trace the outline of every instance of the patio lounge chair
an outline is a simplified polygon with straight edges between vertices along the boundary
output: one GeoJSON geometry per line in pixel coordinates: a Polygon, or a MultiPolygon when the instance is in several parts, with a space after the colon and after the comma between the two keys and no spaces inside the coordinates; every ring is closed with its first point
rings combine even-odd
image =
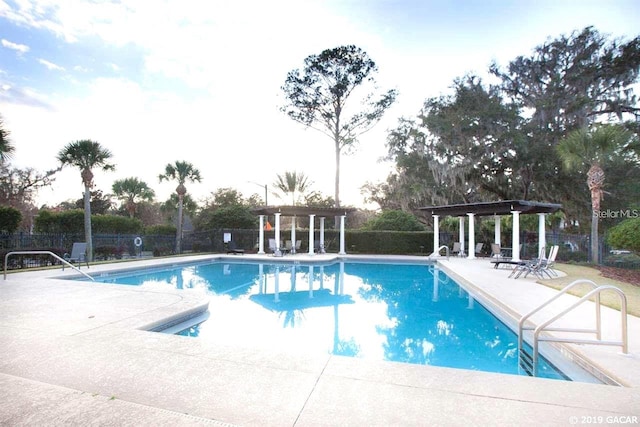
{"type": "MultiPolygon", "coordinates": [[[[525,278],[531,273],[535,274],[538,278],[543,279],[545,274],[550,278],[552,278],[551,268],[555,261],[559,247],[560,246],[554,245],[550,249],[548,258],[545,258],[544,248],[541,250],[539,258],[530,261],[514,268],[514,269],[508,277],[519,278],[523,273],[525,278]]],[[[554,271],[553,274],[557,274],[554,271]]]]}
{"type": "Polygon", "coordinates": [[[475,255],[478,256],[482,256],[482,252],[484,245],[484,243],[477,243],[475,249],[475,255]]]}
{"type": "MultiPolygon", "coordinates": [[[[67,253],[63,254],[63,259],[72,264],[74,263],[78,264],[79,269],[82,262],[86,263],[87,267],[89,268],[87,257],[86,258],[87,243],[81,242],[73,243],[71,254],[67,253]]],[[[63,271],[65,266],[63,262],[63,271]]]]}
{"type": "Polygon", "coordinates": [[[235,242],[236,241],[230,240],[227,244],[227,254],[235,254],[233,255],[240,254],[244,254],[244,249],[242,249],[238,248],[235,242]]]}

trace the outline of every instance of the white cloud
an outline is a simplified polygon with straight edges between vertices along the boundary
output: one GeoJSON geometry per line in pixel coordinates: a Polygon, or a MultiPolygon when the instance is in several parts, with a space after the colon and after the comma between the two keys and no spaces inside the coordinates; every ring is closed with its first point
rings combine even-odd
{"type": "Polygon", "coordinates": [[[17,51],[19,54],[23,54],[29,51],[30,50],[29,46],[22,44],[14,43],[3,38],[1,41],[1,43],[3,47],[17,51]]]}
{"type": "Polygon", "coordinates": [[[46,67],[50,70],[63,71],[65,70],[65,68],[56,64],[41,58],[40,59],[39,57],[38,62],[46,67]]]}

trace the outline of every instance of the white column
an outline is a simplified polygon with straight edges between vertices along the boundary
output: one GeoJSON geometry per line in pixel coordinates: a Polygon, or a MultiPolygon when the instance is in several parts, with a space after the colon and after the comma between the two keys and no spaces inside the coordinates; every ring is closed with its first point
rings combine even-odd
{"type": "Polygon", "coordinates": [[[259,243],[258,254],[265,254],[264,247],[264,215],[260,215],[259,218],[259,243]]]}
{"type": "Polygon", "coordinates": [[[320,238],[319,244],[321,253],[325,253],[325,232],[325,217],[320,217],[320,234],[319,238],[320,238]]]}
{"type": "Polygon", "coordinates": [[[314,243],[315,245],[314,238],[314,220],[315,214],[310,214],[309,217],[309,252],[308,250],[309,255],[313,255],[314,253],[314,243]]]}
{"type": "Polygon", "coordinates": [[[439,215],[432,215],[433,221],[433,229],[434,233],[433,240],[433,251],[432,255],[436,255],[435,256],[439,255],[439,246],[440,248],[439,240],[439,215]]]}
{"type": "Polygon", "coordinates": [[[546,258],[546,242],[545,219],[545,213],[538,213],[539,218],[538,229],[538,255],[543,258],[546,258]]]}
{"type": "Polygon", "coordinates": [[[469,221],[469,238],[468,259],[475,259],[475,223],[474,218],[475,214],[473,213],[468,213],[469,221]]]}
{"type": "Polygon", "coordinates": [[[339,255],[344,255],[346,254],[345,249],[345,220],[346,216],[342,215],[341,217],[340,215],[340,248],[339,255]]]}
{"type": "Polygon", "coordinates": [[[292,244],[291,253],[294,254],[295,254],[296,231],[296,217],[294,216],[292,217],[291,232],[291,240],[292,244]]]}
{"type": "Polygon", "coordinates": [[[463,216],[459,217],[459,239],[461,251],[459,255],[460,255],[461,257],[465,250],[465,233],[464,228],[465,220],[463,216]]]}
{"type": "Polygon", "coordinates": [[[494,243],[498,245],[502,244],[501,243],[501,217],[498,215],[494,215],[495,226],[494,231],[494,243]]]}
{"type": "Polygon", "coordinates": [[[520,261],[520,255],[519,224],[519,217],[520,211],[512,211],[513,218],[512,225],[512,261],[520,261]]]}
{"type": "Polygon", "coordinates": [[[274,255],[276,256],[280,256],[282,255],[280,249],[281,246],[280,241],[280,217],[281,213],[275,213],[275,239],[276,249],[274,255]]]}

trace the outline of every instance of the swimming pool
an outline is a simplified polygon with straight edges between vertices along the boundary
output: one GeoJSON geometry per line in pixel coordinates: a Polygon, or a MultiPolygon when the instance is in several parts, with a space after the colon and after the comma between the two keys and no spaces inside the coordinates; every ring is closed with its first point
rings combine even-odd
{"type": "MultiPolygon", "coordinates": [[[[186,330],[180,334],[228,344],[294,351],[300,349],[363,358],[522,375],[528,375],[518,367],[517,336],[461,286],[432,264],[403,264],[337,261],[325,264],[236,262],[214,261],[114,274],[102,274],[95,280],[107,283],[140,286],[151,290],[180,289],[201,293],[209,297],[209,319],[186,330]]],[[[568,379],[544,359],[539,369],[539,377],[568,379]]]]}

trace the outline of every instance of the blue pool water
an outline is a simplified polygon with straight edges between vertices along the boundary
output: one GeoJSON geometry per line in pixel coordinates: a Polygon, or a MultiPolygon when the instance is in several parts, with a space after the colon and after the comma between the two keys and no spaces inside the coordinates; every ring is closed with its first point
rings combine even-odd
{"type": "MultiPolygon", "coordinates": [[[[426,365],[526,375],[518,366],[517,336],[452,279],[432,265],[349,262],[338,261],[326,265],[238,263],[217,261],[133,273],[106,275],[95,280],[109,283],[140,286],[157,290],[173,288],[184,289],[209,295],[209,320],[181,333],[201,339],[246,346],[296,350],[302,349],[348,356],[426,365]]],[[[539,368],[539,377],[567,379],[544,360],[539,368]]]]}

